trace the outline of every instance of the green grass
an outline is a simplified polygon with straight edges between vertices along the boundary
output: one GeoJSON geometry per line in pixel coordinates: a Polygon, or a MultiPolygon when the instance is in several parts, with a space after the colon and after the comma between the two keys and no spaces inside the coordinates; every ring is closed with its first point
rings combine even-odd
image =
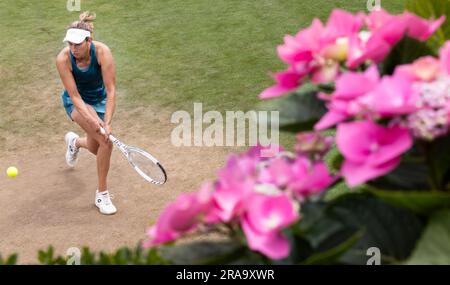
{"type": "MultiPolygon", "coordinates": [[[[149,0],[97,0],[93,1],[81,1],[82,10],[96,11],[95,39],[104,42],[112,49],[117,67],[117,86],[121,108],[134,108],[138,106],[150,106],[172,110],[181,109],[192,111],[194,102],[202,102],[205,110],[249,110],[258,102],[257,94],[273,83],[268,73],[285,68],[276,55],[276,46],[281,43],[285,34],[293,34],[310,23],[315,16],[325,21],[331,10],[337,7],[353,11],[365,10],[367,0],[257,0],[253,1],[231,0],[171,0],[167,1],[149,0]]],[[[48,122],[46,114],[61,109],[58,95],[62,89],[54,64],[54,58],[64,45],[61,41],[64,35],[66,26],[78,18],[79,12],[67,12],[65,0],[1,0],[0,5],[0,111],[0,130],[20,133],[19,128],[30,128],[30,132],[38,127],[35,121],[55,126],[57,122],[48,122]],[[47,106],[42,106],[42,96],[55,96],[50,100],[46,97],[47,106]],[[23,117],[23,112],[36,115],[23,117]]],[[[401,12],[404,0],[382,1],[386,9],[395,12],[401,12]]]]}

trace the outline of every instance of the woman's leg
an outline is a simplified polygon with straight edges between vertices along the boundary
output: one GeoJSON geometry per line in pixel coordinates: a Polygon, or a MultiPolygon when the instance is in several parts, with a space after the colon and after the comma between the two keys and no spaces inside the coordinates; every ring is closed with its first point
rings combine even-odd
{"type": "MultiPolygon", "coordinates": [[[[96,154],[97,160],[98,186],[98,192],[103,192],[107,190],[107,175],[109,170],[110,164],[110,159],[112,152],[113,146],[111,142],[109,141],[106,142],[104,136],[100,135],[94,130],[90,126],[79,113],[75,108],[71,115],[72,119],[86,132],[86,138],[77,139],[76,146],[87,148],[91,153],[96,154]]],[[[101,121],[93,107],[87,105],[88,108],[92,115],[93,115],[100,121],[101,121]]]]}
{"type": "Polygon", "coordinates": [[[86,137],[81,138],[81,137],[76,140],[75,146],[79,148],[84,148],[90,151],[92,154],[97,155],[97,153],[99,146],[98,142],[93,138],[87,134],[86,133],[86,137]]]}

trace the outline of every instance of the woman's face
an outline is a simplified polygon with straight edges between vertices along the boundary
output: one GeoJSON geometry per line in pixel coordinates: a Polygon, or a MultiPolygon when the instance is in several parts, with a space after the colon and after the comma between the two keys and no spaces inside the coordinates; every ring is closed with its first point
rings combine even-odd
{"type": "Polygon", "coordinates": [[[89,39],[86,40],[79,44],[75,44],[70,42],[68,42],[70,49],[75,58],[79,59],[87,57],[89,52],[89,45],[91,40],[89,39]]]}

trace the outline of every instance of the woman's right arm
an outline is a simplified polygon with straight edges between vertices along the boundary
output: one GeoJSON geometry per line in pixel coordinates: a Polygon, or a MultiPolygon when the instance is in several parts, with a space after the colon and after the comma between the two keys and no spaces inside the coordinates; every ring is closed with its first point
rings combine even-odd
{"type": "Polygon", "coordinates": [[[56,58],[56,66],[61,78],[62,82],[68,93],[74,105],[77,110],[81,115],[89,124],[89,125],[93,127],[96,132],[100,133],[100,125],[96,118],[93,117],[88,110],[86,105],[82,99],[77,89],[75,81],[71,72],[67,64],[66,58],[63,50],[56,58]]]}

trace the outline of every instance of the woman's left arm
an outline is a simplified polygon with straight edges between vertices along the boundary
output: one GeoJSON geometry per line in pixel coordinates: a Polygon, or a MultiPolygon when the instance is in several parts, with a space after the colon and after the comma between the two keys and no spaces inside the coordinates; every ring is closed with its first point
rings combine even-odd
{"type": "Polygon", "coordinates": [[[104,121],[106,126],[110,127],[115,108],[115,95],[116,91],[115,84],[116,86],[115,71],[115,67],[113,58],[112,54],[110,50],[106,45],[102,45],[102,48],[99,56],[102,73],[103,79],[105,86],[107,94],[107,99],[105,115],[104,121]]]}

